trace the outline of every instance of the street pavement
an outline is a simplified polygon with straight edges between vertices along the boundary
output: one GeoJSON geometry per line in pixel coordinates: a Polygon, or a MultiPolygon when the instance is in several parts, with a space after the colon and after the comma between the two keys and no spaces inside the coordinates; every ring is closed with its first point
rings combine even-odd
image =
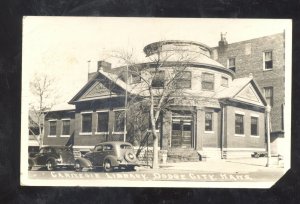
{"type": "Polygon", "coordinates": [[[152,169],[147,166],[136,167],[136,171],[130,171],[118,170],[110,173],[106,173],[101,170],[95,171],[90,171],[78,172],[62,170],[48,172],[48,171],[35,170],[29,171],[28,176],[31,179],[62,180],[70,179],[75,180],[110,180],[149,181],[196,181],[200,182],[204,181],[213,182],[223,181],[234,182],[273,182],[278,180],[284,173],[284,169],[279,165],[272,165],[266,168],[267,158],[251,158],[247,159],[243,159],[237,159],[215,160],[196,162],[185,162],[161,164],[159,169],[152,169]]]}

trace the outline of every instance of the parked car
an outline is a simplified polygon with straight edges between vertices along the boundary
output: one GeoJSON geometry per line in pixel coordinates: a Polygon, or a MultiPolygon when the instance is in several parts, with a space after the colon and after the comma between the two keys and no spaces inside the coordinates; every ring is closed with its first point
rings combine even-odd
{"type": "Polygon", "coordinates": [[[82,171],[83,168],[94,169],[100,167],[106,172],[110,172],[117,168],[119,169],[124,168],[128,170],[134,170],[135,166],[138,166],[136,156],[133,150],[133,146],[129,143],[125,142],[105,142],[98,144],[81,158],[76,158],[75,163],[75,171],[82,171]]]}
{"type": "Polygon", "coordinates": [[[31,170],[33,166],[34,167],[46,167],[48,171],[50,171],[54,170],[58,167],[67,167],[74,168],[75,162],[75,161],[72,149],[68,147],[64,146],[46,146],[41,148],[39,152],[33,155],[30,155],[28,162],[28,169],[31,170]]]}

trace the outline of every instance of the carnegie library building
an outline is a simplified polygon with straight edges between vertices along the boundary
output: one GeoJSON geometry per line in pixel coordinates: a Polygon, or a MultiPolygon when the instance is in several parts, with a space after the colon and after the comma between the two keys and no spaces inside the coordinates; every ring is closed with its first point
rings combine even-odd
{"type": "MultiPolygon", "coordinates": [[[[156,129],[159,139],[159,149],[167,152],[169,162],[173,158],[188,160],[203,158],[213,158],[250,157],[253,152],[266,151],[266,107],[271,97],[264,97],[272,93],[267,89],[263,92],[256,80],[258,66],[238,59],[238,53],[230,54],[230,58],[235,58],[235,64],[229,59],[227,66],[226,49],[234,49],[233,45],[221,50],[216,48],[212,49],[202,43],[187,41],[162,41],[149,44],[143,50],[146,56],[144,62],[115,67],[107,61],[99,61],[97,71],[89,74],[89,78],[87,82],[69,102],[69,106],[65,108],[52,110],[45,115],[43,145],[72,145],[73,149],[85,152],[100,142],[109,141],[127,141],[138,147],[151,148],[152,144],[151,126],[149,120],[149,101],[153,103],[153,108],[160,107],[160,112],[156,122],[156,129]],[[246,74],[240,74],[239,67],[244,67],[250,71],[246,74]],[[171,88],[168,93],[164,92],[166,87],[171,88]],[[164,95],[163,104],[159,102],[164,95]],[[157,60],[161,55],[164,60],[157,60]],[[188,60],[182,58],[188,55],[188,60]],[[220,52],[216,55],[216,49],[220,52]],[[148,94],[150,89],[152,94],[148,94]],[[234,64],[236,68],[232,68],[234,64]]],[[[260,54],[261,59],[258,59],[266,70],[270,69],[268,61],[273,60],[275,66],[276,52],[264,53],[269,52],[266,47],[260,54]]],[[[256,48],[252,47],[251,52],[254,53],[256,48]]]]}

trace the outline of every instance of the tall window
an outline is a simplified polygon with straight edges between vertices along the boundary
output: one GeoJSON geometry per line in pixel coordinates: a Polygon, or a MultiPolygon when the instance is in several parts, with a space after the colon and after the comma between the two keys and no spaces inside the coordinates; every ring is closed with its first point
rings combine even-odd
{"type": "Polygon", "coordinates": [[[109,112],[98,112],[98,121],[97,132],[108,132],[108,124],[109,116],[109,112]]]}
{"type": "Polygon", "coordinates": [[[264,90],[265,99],[266,99],[268,105],[273,106],[273,87],[265,87],[264,90]]]}
{"type": "Polygon", "coordinates": [[[239,114],[235,114],[235,134],[244,134],[244,118],[243,118],[244,116],[239,114]]]}
{"type": "Polygon", "coordinates": [[[264,60],[264,65],[263,63],[264,69],[265,70],[271,70],[273,67],[272,52],[273,51],[266,51],[268,52],[264,52],[263,56],[264,60]]]}
{"type": "Polygon", "coordinates": [[[159,71],[155,72],[152,72],[153,76],[152,82],[151,86],[152,84],[152,87],[157,88],[162,88],[164,87],[165,75],[165,71],[159,71]]]}
{"type": "Polygon", "coordinates": [[[258,118],[256,117],[251,117],[251,135],[257,136],[258,134],[258,118]]]}
{"type": "Polygon", "coordinates": [[[70,120],[62,120],[62,135],[70,135],[70,120]]]}
{"type": "Polygon", "coordinates": [[[92,113],[86,113],[82,114],[82,131],[83,133],[92,132],[92,113]]]}
{"type": "Polygon", "coordinates": [[[205,112],[205,131],[212,131],[212,112],[205,112]]]}
{"type": "Polygon", "coordinates": [[[175,77],[177,78],[175,84],[176,82],[176,88],[191,88],[191,72],[189,71],[183,71],[179,73],[176,73],[179,75],[175,77]]]}
{"type": "Polygon", "coordinates": [[[205,90],[214,90],[214,75],[212,74],[207,73],[203,73],[202,76],[202,89],[205,90]]]}
{"type": "Polygon", "coordinates": [[[125,111],[124,110],[120,110],[118,111],[114,111],[115,115],[114,128],[114,132],[123,132],[124,130],[124,122],[125,122],[124,118],[125,120],[124,115],[125,111]]]}
{"type": "Polygon", "coordinates": [[[49,121],[50,128],[49,129],[49,135],[53,135],[52,136],[56,135],[56,121],[49,121]]]}
{"type": "Polygon", "coordinates": [[[236,67],[235,58],[229,58],[228,61],[228,68],[235,72],[236,71],[236,67]]]}
{"type": "Polygon", "coordinates": [[[222,77],[221,80],[221,86],[228,87],[228,78],[224,77],[222,77]]]}

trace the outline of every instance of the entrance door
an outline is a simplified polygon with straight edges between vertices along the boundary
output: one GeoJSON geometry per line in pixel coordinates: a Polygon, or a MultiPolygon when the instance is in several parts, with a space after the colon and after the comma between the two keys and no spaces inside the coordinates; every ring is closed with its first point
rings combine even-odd
{"type": "Polygon", "coordinates": [[[172,134],[171,147],[177,148],[175,147],[182,148],[191,148],[192,146],[192,122],[191,117],[174,117],[172,120],[172,134]]]}

